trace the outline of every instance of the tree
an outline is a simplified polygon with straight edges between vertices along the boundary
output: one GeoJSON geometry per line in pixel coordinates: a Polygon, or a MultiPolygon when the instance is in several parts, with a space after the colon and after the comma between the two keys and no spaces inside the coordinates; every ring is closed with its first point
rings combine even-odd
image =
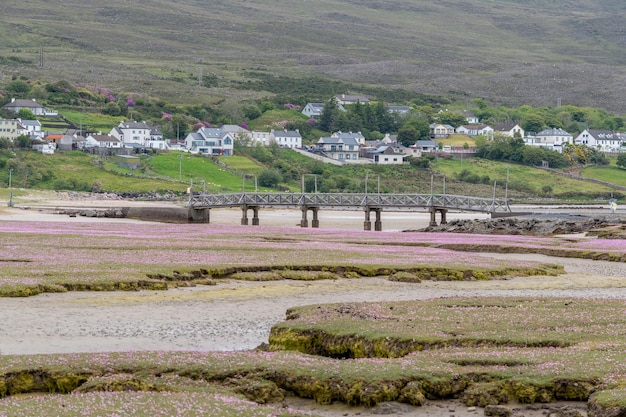
{"type": "Polygon", "coordinates": [[[319,128],[324,131],[331,132],[333,122],[337,119],[338,114],[341,110],[337,107],[337,103],[335,97],[325,103],[323,107],[319,122],[319,128]]]}
{"type": "Polygon", "coordinates": [[[544,129],[545,123],[544,125],[544,120],[541,116],[534,114],[528,114],[525,118],[522,124],[522,128],[523,128],[525,132],[531,133],[537,133],[544,129]]]}
{"type": "Polygon", "coordinates": [[[275,170],[271,169],[266,169],[261,172],[258,177],[258,184],[265,187],[275,187],[281,182],[282,178],[279,172],[275,170]]]}
{"type": "Polygon", "coordinates": [[[254,105],[243,106],[243,110],[244,118],[245,116],[248,120],[252,120],[257,118],[261,116],[262,114],[261,110],[256,106],[254,105]]]}
{"type": "Polygon", "coordinates": [[[522,152],[522,159],[524,164],[535,166],[540,166],[544,158],[544,154],[543,149],[538,147],[532,146],[525,146],[522,152]]]}
{"type": "Polygon", "coordinates": [[[28,93],[31,89],[31,86],[25,81],[19,79],[10,82],[4,89],[13,96],[17,96],[21,98],[25,98],[28,93]]]}
{"type": "Polygon", "coordinates": [[[120,116],[122,112],[120,106],[115,102],[110,102],[106,104],[102,110],[102,113],[106,115],[113,116],[120,116]]]}
{"type": "Polygon", "coordinates": [[[619,167],[624,168],[626,169],[626,153],[620,153],[617,157],[616,165],[619,167]]]}
{"type": "Polygon", "coordinates": [[[23,108],[18,111],[17,116],[19,118],[22,120],[32,120],[36,119],[36,118],[32,111],[28,109],[24,108],[23,108]]]}
{"type": "Polygon", "coordinates": [[[406,126],[399,129],[397,137],[398,142],[405,146],[411,146],[415,144],[420,137],[420,134],[416,128],[412,126],[406,126]]]}
{"type": "Polygon", "coordinates": [[[447,124],[452,126],[456,128],[462,125],[467,123],[467,119],[463,114],[454,112],[447,111],[437,115],[438,122],[443,124],[447,124]]]}

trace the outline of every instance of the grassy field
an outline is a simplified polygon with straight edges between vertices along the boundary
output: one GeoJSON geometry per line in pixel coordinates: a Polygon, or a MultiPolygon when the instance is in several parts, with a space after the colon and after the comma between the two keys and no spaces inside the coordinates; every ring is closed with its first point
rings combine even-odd
{"type": "Polygon", "coordinates": [[[39,177],[38,188],[52,190],[58,190],[77,189],[86,191],[91,190],[96,183],[100,183],[100,189],[104,191],[117,192],[131,191],[143,192],[161,190],[169,190],[183,192],[188,186],[187,184],[164,179],[145,178],[141,180],[139,173],[128,170],[122,170],[109,164],[110,169],[106,169],[107,164],[99,160],[96,156],[77,151],[63,153],[58,152],[53,155],[44,155],[32,152],[24,153],[24,166],[20,171],[20,175],[15,175],[13,186],[18,188],[24,185],[21,181],[25,181],[28,177],[23,174],[34,170],[39,177]]]}
{"type": "Polygon", "coordinates": [[[103,134],[108,134],[112,128],[119,125],[120,121],[125,120],[124,116],[110,116],[99,113],[79,111],[74,109],[68,109],[64,108],[59,111],[64,117],[72,122],[79,130],[82,126],[83,131],[96,132],[100,131],[103,134]]]}
{"type": "MultiPolygon", "coordinates": [[[[307,184],[312,181],[314,171],[320,192],[364,192],[366,176],[369,190],[377,190],[379,178],[381,193],[427,193],[432,192],[483,197],[492,197],[495,186],[496,197],[508,196],[516,201],[556,200],[568,203],[599,201],[605,202],[612,194],[620,200],[622,192],[607,186],[573,179],[532,167],[478,159],[438,159],[432,162],[430,170],[408,166],[350,166],[338,167],[321,163],[289,150],[280,150],[277,155],[263,154],[283,170],[281,187],[286,187],[297,193],[301,188],[302,174],[306,175],[307,184]],[[459,174],[465,171],[476,174],[481,181],[474,183],[459,180],[459,174]],[[509,178],[507,191],[507,172],[509,178]]],[[[44,155],[34,152],[21,152],[12,174],[12,184],[15,189],[19,188],[90,191],[94,189],[113,192],[155,192],[169,191],[184,193],[192,182],[196,190],[206,187],[207,192],[213,193],[241,191],[244,184],[246,191],[254,191],[256,180],[259,191],[268,190],[258,184],[258,176],[273,165],[264,165],[245,155],[210,158],[175,151],[140,155],[141,165],[139,169],[122,168],[113,158],[103,158],[77,151],[44,155]]],[[[617,185],[624,184],[623,170],[612,167],[586,167],[580,175],[612,182],[617,185]]],[[[8,171],[0,171],[0,180],[8,187],[8,171]]]]}
{"type": "MultiPolygon", "coordinates": [[[[251,177],[259,174],[263,167],[248,158],[235,156],[223,158],[224,166],[214,163],[210,158],[179,152],[168,152],[156,154],[140,155],[141,169],[130,169],[119,166],[113,158],[104,158],[79,151],[71,151],[45,155],[34,152],[20,152],[21,159],[18,167],[13,170],[12,185],[16,190],[20,188],[34,188],[49,190],[69,190],[90,191],[94,189],[111,192],[135,192],[170,191],[184,193],[192,182],[196,190],[205,186],[207,191],[212,193],[241,191],[243,185],[242,174],[248,175],[245,185],[247,191],[254,191],[254,181],[251,177]]],[[[8,172],[1,175],[6,176],[5,180],[8,187],[8,172]]]]}
{"type": "Polygon", "coordinates": [[[454,147],[463,147],[466,145],[472,148],[475,144],[474,138],[467,136],[468,135],[452,134],[449,138],[437,139],[435,140],[443,146],[448,145],[454,147]]]}
{"type": "Polygon", "coordinates": [[[522,165],[505,163],[473,158],[468,160],[460,159],[456,160],[444,159],[438,159],[432,163],[433,168],[451,178],[455,178],[461,172],[465,170],[482,177],[487,175],[492,185],[495,180],[498,185],[498,193],[502,194],[502,189],[507,182],[508,174],[508,187],[512,197],[518,192],[537,197],[554,197],[563,201],[572,200],[572,201],[596,198],[605,201],[611,196],[612,188],[601,185],[572,179],[536,168],[522,165]]]}
{"type": "Polygon", "coordinates": [[[622,186],[626,186],[626,170],[622,168],[613,165],[608,167],[600,166],[592,166],[584,168],[581,172],[582,176],[599,180],[622,186]]]}

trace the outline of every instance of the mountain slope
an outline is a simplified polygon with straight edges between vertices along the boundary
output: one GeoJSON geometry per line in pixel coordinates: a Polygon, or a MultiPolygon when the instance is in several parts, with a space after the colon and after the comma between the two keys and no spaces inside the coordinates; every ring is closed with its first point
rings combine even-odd
{"type": "Polygon", "coordinates": [[[497,104],[553,106],[560,103],[590,106],[625,113],[623,80],[626,75],[626,29],[620,20],[626,10],[626,3],[618,1],[566,0],[452,0],[433,2],[410,0],[227,0],[204,2],[196,0],[112,1],[104,3],[93,0],[26,0],[0,6],[0,76],[22,75],[49,80],[62,79],[173,99],[220,100],[226,97],[242,101],[259,93],[232,89],[231,84],[242,79],[245,70],[265,70],[270,73],[299,77],[315,74],[357,84],[410,89],[418,92],[456,97],[482,97],[497,104]],[[219,88],[202,88],[199,81],[210,74],[220,78],[219,88]]]}

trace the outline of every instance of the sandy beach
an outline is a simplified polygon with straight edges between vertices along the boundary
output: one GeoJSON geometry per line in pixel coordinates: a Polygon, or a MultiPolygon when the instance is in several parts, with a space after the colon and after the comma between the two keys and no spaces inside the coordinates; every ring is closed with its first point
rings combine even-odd
{"type": "MultiPolygon", "coordinates": [[[[267,340],[271,326],[284,319],[286,310],[294,306],[334,302],[412,300],[457,296],[526,296],[626,298],[626,265],[612,262],[547,257],[540,255],[482,254],[487,256],[524,259],[565,265],[566,274],[556,277],[537,277],[515,278],[498,281],[446,282],[425,281],[419,284],[393,282],[380,278],[364,278],[360,280],[248,282],[225,280],[217,285],[182,288],[166,291],[116,292],[74,292],[41,295],[27,298],[0,298],[0,355],[141,350],[218,350],[223,351],[252,349],[267,340]]],[[[48,201],[45,210],[36,204],[0,209],[0,221],[60,221],[133,222],[137,220],[77,217],[56,214],[48,201]]],[[[469,409],[457,401],[429,402],[426,406],[417,408],[393,403],[393,415],[446,417],[483,415],[481,409],[469,409]]],[[[336,405],[323,407],[306,400],[291,399],[291,404],[324,416],[368,415],[376,410],[336,405]]],[[[328,227],[362,228],[363,212],[330,212],[320,215],[320,222],[328,227]]],[[[383,220],[387,230],[402,230],[410,220],[412,229],[429,220],[428,214],[385,213],[383,220]]],[[[265,225],[296,225],[300,218],[299,210],[292,213],[266,210],[260,214],[265,225]]],[[[240,210],[215,210],[210,219],[215,223],[239,224],[240,210]]],[[[519,414],[531,417],[547,414],[545,408],[525,409],[519,414]]],[[[471,213],[457,213],[464,216],[476,216],[471,213]]]]}

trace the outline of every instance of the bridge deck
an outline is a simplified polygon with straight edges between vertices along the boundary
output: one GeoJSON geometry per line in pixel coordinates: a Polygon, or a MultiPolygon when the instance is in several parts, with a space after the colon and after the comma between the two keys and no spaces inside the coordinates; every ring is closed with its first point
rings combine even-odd
{"type": "Polygon", "coordinates": [[[342,210],[364,210],[370,208],[374,208],[386,211],[416,211],[420,209],[435,210],[453,210],[470,211],[490,213],[510,211],[507,199],[493,198],[486,198],[440,194],[393,194],[333,193],[230,193],[228,194],[195,194],[190,197],[188,207],[192,209],[207,209],[225,207],[242,207],[250,206],[268,208],[298,208],[303,209],[312,208],[342,210]]]}

